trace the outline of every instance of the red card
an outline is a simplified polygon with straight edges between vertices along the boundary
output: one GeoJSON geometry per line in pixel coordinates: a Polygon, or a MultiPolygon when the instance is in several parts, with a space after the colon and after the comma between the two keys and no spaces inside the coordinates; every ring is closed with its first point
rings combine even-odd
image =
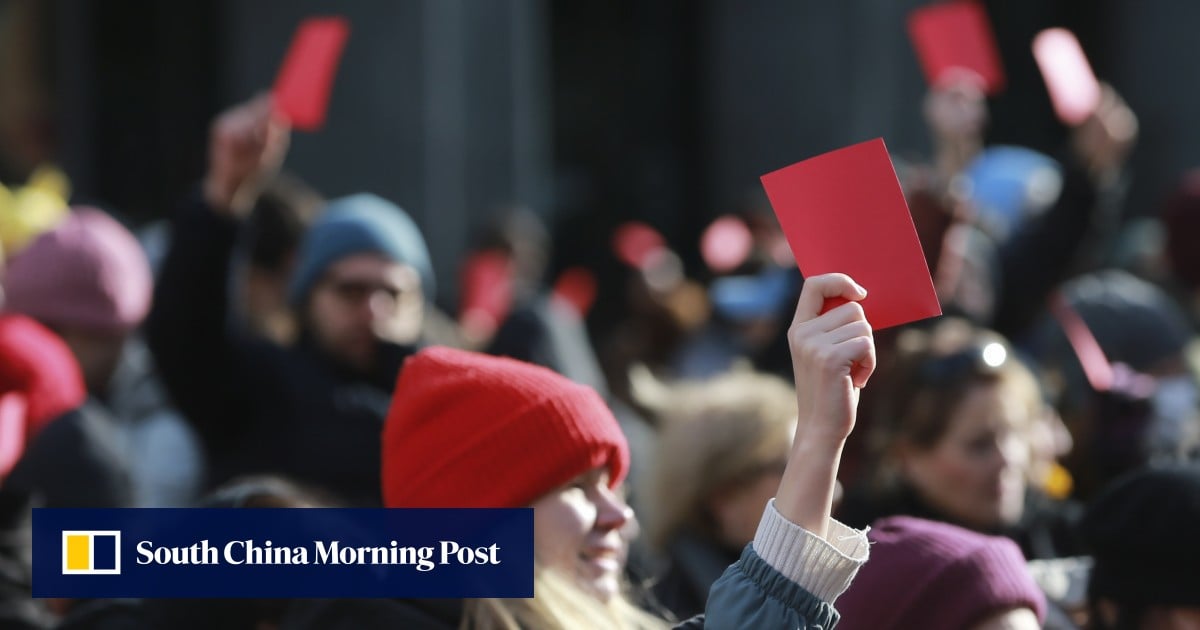
{"type": "Polygon", "coordinates": [[[315,131],[323,125],[333,82],[340,57],[349,32],[349,24],[346,19],[339,17],[308,18],[298,27],[276,80],[273,91],[274,101],[277,114],[287,119],[294,128],[304,131],[315,131]]]}
{"type": "Polygon", "coordinates": [[[848,275],[868,290],[868,297],[861,302],[872,328],[881,329],[941,314],[941,310],[909,210],[883,140],[876,139],[821,155],[762,176],[762,182],[802,273],[808,277],[837,271],[848,275]]]}
{"type": "Polygon", "coordinates": [[[1101,98],[1101,88],[1078,41],[1070,31],[1060,28],[1051,28],[1043,31],[1036,36],[1032,45],[1034,55],[1047,87],[1055,111],[1060,120],[1072,126],[1082,123],[1096,110],[1101,98]]]}
{"type": "Polygon", "coordinates": [[[461,279],[460,322],[469,322],[478,328],[493,331],[506,319],[512,307],[514,286],[514,272],[513,263],[507,255],[497,251],[481,251],[470,256],[464,264],[461,279]]]}
{"type": "Polygon", "coordinates": [[[571,267],[563,271],[555,282],[553,289],[553,297],[564,302],[582,318],[587,315],[595,301],[597,293],[597,284],[594,275],[587,269],[580,267],[571,267]]]}
{"type": "Polygon", "coordinates": [[[985,94],[994,96],[1004,88],[1005,77],[989,19],[983,6],[977,2],[968,0],[939,3],[912,11],[907,18],[908,31],[923,71],[930,86],[938,86],[957,77],[971,77],[979,83],[985,94]]]}

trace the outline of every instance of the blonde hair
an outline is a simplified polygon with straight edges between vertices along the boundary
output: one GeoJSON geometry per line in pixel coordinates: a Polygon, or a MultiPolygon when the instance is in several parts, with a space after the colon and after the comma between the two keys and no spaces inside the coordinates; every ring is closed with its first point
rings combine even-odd
{"type": "Polygon", "coordinates": [[[751,480],[757,475],[785,463],[792,443],[797,410],[794,388],[781,378],[749,371],[726,373],[709,381],[678,384],[665,399],[661,417],[661,430],[654,467],[643,480],[639,516],[644,523],[650,544],[662,550],[682,530],[692,528],[700,534],[716,536],[715,525],[706,503],[714,492],[751,480]]]}
{"type": "Polygon", "coordinates": [[[619,595],[605,602],[585,591],[568,578],[553,570],[541,568],[535,570],[534,582],[535,597],[527,599],[466,599],[460,630],[516,630],[532,628],[554,630],[573,630],[577,628],[600,628],[620,630],[659,630],[669,627],[667,622],[638,608],[619,595]]]}

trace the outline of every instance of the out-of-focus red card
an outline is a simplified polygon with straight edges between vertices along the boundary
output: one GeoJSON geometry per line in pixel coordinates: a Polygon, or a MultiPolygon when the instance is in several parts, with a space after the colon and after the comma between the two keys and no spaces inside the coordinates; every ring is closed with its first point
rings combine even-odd
{"type": "Polygon", "coordinates": [[[342,17],[319,17],[306,19],[297,29],[276,80],[273,91],[276,113],[287,119],[294,128],[304,131],[315,131],[323,125],[334,79],[341,54],[349,32],[349,22],[342,17]]]}
{"type": "Polygon", "coordinates": [[[762,176],[762,183],[802,273],[807,277],[834,272],[845,273],[868,290],[868,297],[861,302],[872,328],[881,329],[941,314],[941,309],[908,207],[883,140],[875,139],[818,156],[762,176]]]}
{"type": "Polygon", "coordinates": [[[1005,77],[989,19],[982,5],[972,0],[962,0],[931,5],[910,12],[907,21],[908,31],[923,71],[930,85],[937,86],[958,76],[974,76],[980,83],[985,95],[995,95],[1005,87],[1005,77]]]}
{"type": "Polygon", "coordinates": [[[1069,125],[1078,125],[1088,118],[1098,107],[1101,96],[1101,88],[1077,39],[1070,31],[1060,28],[1051,28],[1043,31],[1036,36],[1032,45],[1034,55],[1047,87],[1055,111],[1060,120],[1069,125]]]}

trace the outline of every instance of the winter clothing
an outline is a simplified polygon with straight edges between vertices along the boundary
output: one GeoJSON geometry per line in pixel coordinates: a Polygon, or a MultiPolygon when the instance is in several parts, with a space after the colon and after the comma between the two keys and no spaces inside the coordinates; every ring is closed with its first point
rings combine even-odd
{"type": "Polygon", "coordinates": [[[133,491],[126,451],[116,422],[103,407],[90,400],[82,406],[50,422],[28,446],[22,458],[4,481],[2,489],[28,493],[38,497],[46,508],[109,508],[133,506],[133,491]]]}
{"type": "Polygon", "coordinates": [[[868,534],[873,558],[842,598],[843,617],[839,628],[843,630],[879,630],[920,628],[924,630],[958,630],[1010,609],[1024,607],[1036,612],[1040,621],[1045,617],[1044,597],[1026,568],[1024,559],[1015,544],[1008,539],[982,535],[948,524],[901,516],[878,521],[868,534]]]}
{"type": "Polygon", "coordinates": [[[1083,535],[1092,549],[1094,561],[1089,588],[1090,599],[1108,598],[1118,602],[1145,605],[1200,607],[1200,541],[1193,535],[1200,527],[1200,464],[1190,463],[1170,467],[1145,469],[1130,474],[1116,481],[1092,502],[1082,524],[1083,535]]]}
{"type": "MultiPolygon", "coordinates": [[[[783,518],[771,502],[766,509],[755,540],[712,586],[706,615],[683,622],[676,628],[736,628],[828,630],[837,624],[838,614],[831,603],[845,590],[868,557],[867,539],[862,533],[833,521],[826,541],[783,518]]],[[[462,616],[461,600],[306,600],[295,602],[280,626],[281,630],[329,630],[409,627],[458,629],[462,616]]]]}
{"type": "Polygon", "coordinates": [[[84,207],[76,209],[58,226],[40,236],[10,263],[5,279],[6,307],[53,326],[69,326],[104,332],[125,333],[139,326],[149,310],[152,293],[152,278],[147,260],[135,238],[115,220],[99,210],[84,207]]]}
{"type": "Polygon", "coordinates": [[[412,266],[420,275],[424,294],[433,295],[435,290],[433,270],[428,250],[418,227],[401,208],[375,195],[362,193],[331,201],[322,215],[311,227],[301,244],[289,291],[289,301],[295,306],[301,305],[315,284],[331,264],[349,255],[364,253],[378,253],[396,262],[412,266]]]}
{"type": "MultiPolygon", "coordinates": [[[[30,318],[15,314],[2,314],[0,318],[0,395],[15,392],[24,397],[26,424],[24,435],[27,443],[49,421],[82,404],[87,395],[82,373],[71,351],[59,337],[30,318]]],[[[12,445],[0,445],[1,451],[12,445]]],[[[0,467],[0,477],[6,472],[0,467]]]]}
{"type": "Polygon", "coordinates": [[[205,442],[210,458],[210,483],[219,483],[238,475],[273,472],[334,493],[354,504],[378,505],[380,501],[380,435],[397,371],[411,349],[380,343],[375,368],[367,375],[348,368],[320,352],[308,338],[302,338],[295,347],[284,348],[263,340],[244,336],[227,326],[228,302],[228,265],[236,244],[239,224],[207,208],[197,195],[175,219],[174,232],[187,237],[174,239],[160,274],[155,303],[146,327],[147,339],[168,392],[205,442]]]}
{"type": "Polygon", "coordinates": [[[629,467],[629,448],[613,414],[593,389],[577,384],[545,368],[509,359],[440,347],[425,349],[407,361],[397,384],[384,433],[383,472],[384,503],[389,507],[524,507],[546,493],[599,466],[608,466],[610,488],[621,484],[629,467]],[[505,471],[502,481],[495,478],[497,469],[505,471]]]}

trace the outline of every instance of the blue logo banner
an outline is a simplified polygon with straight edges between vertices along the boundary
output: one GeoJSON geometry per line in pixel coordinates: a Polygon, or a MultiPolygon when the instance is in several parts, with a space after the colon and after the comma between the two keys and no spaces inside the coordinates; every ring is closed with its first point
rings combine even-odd
{"type": "Polygon", "coordinates": [[[106,598],[116,597],[247,598],[338,597],[393,598],[533,597],[533,509],[295,509],[35,509],[33,517],[33,596],[38,597],[106,598]]]}

